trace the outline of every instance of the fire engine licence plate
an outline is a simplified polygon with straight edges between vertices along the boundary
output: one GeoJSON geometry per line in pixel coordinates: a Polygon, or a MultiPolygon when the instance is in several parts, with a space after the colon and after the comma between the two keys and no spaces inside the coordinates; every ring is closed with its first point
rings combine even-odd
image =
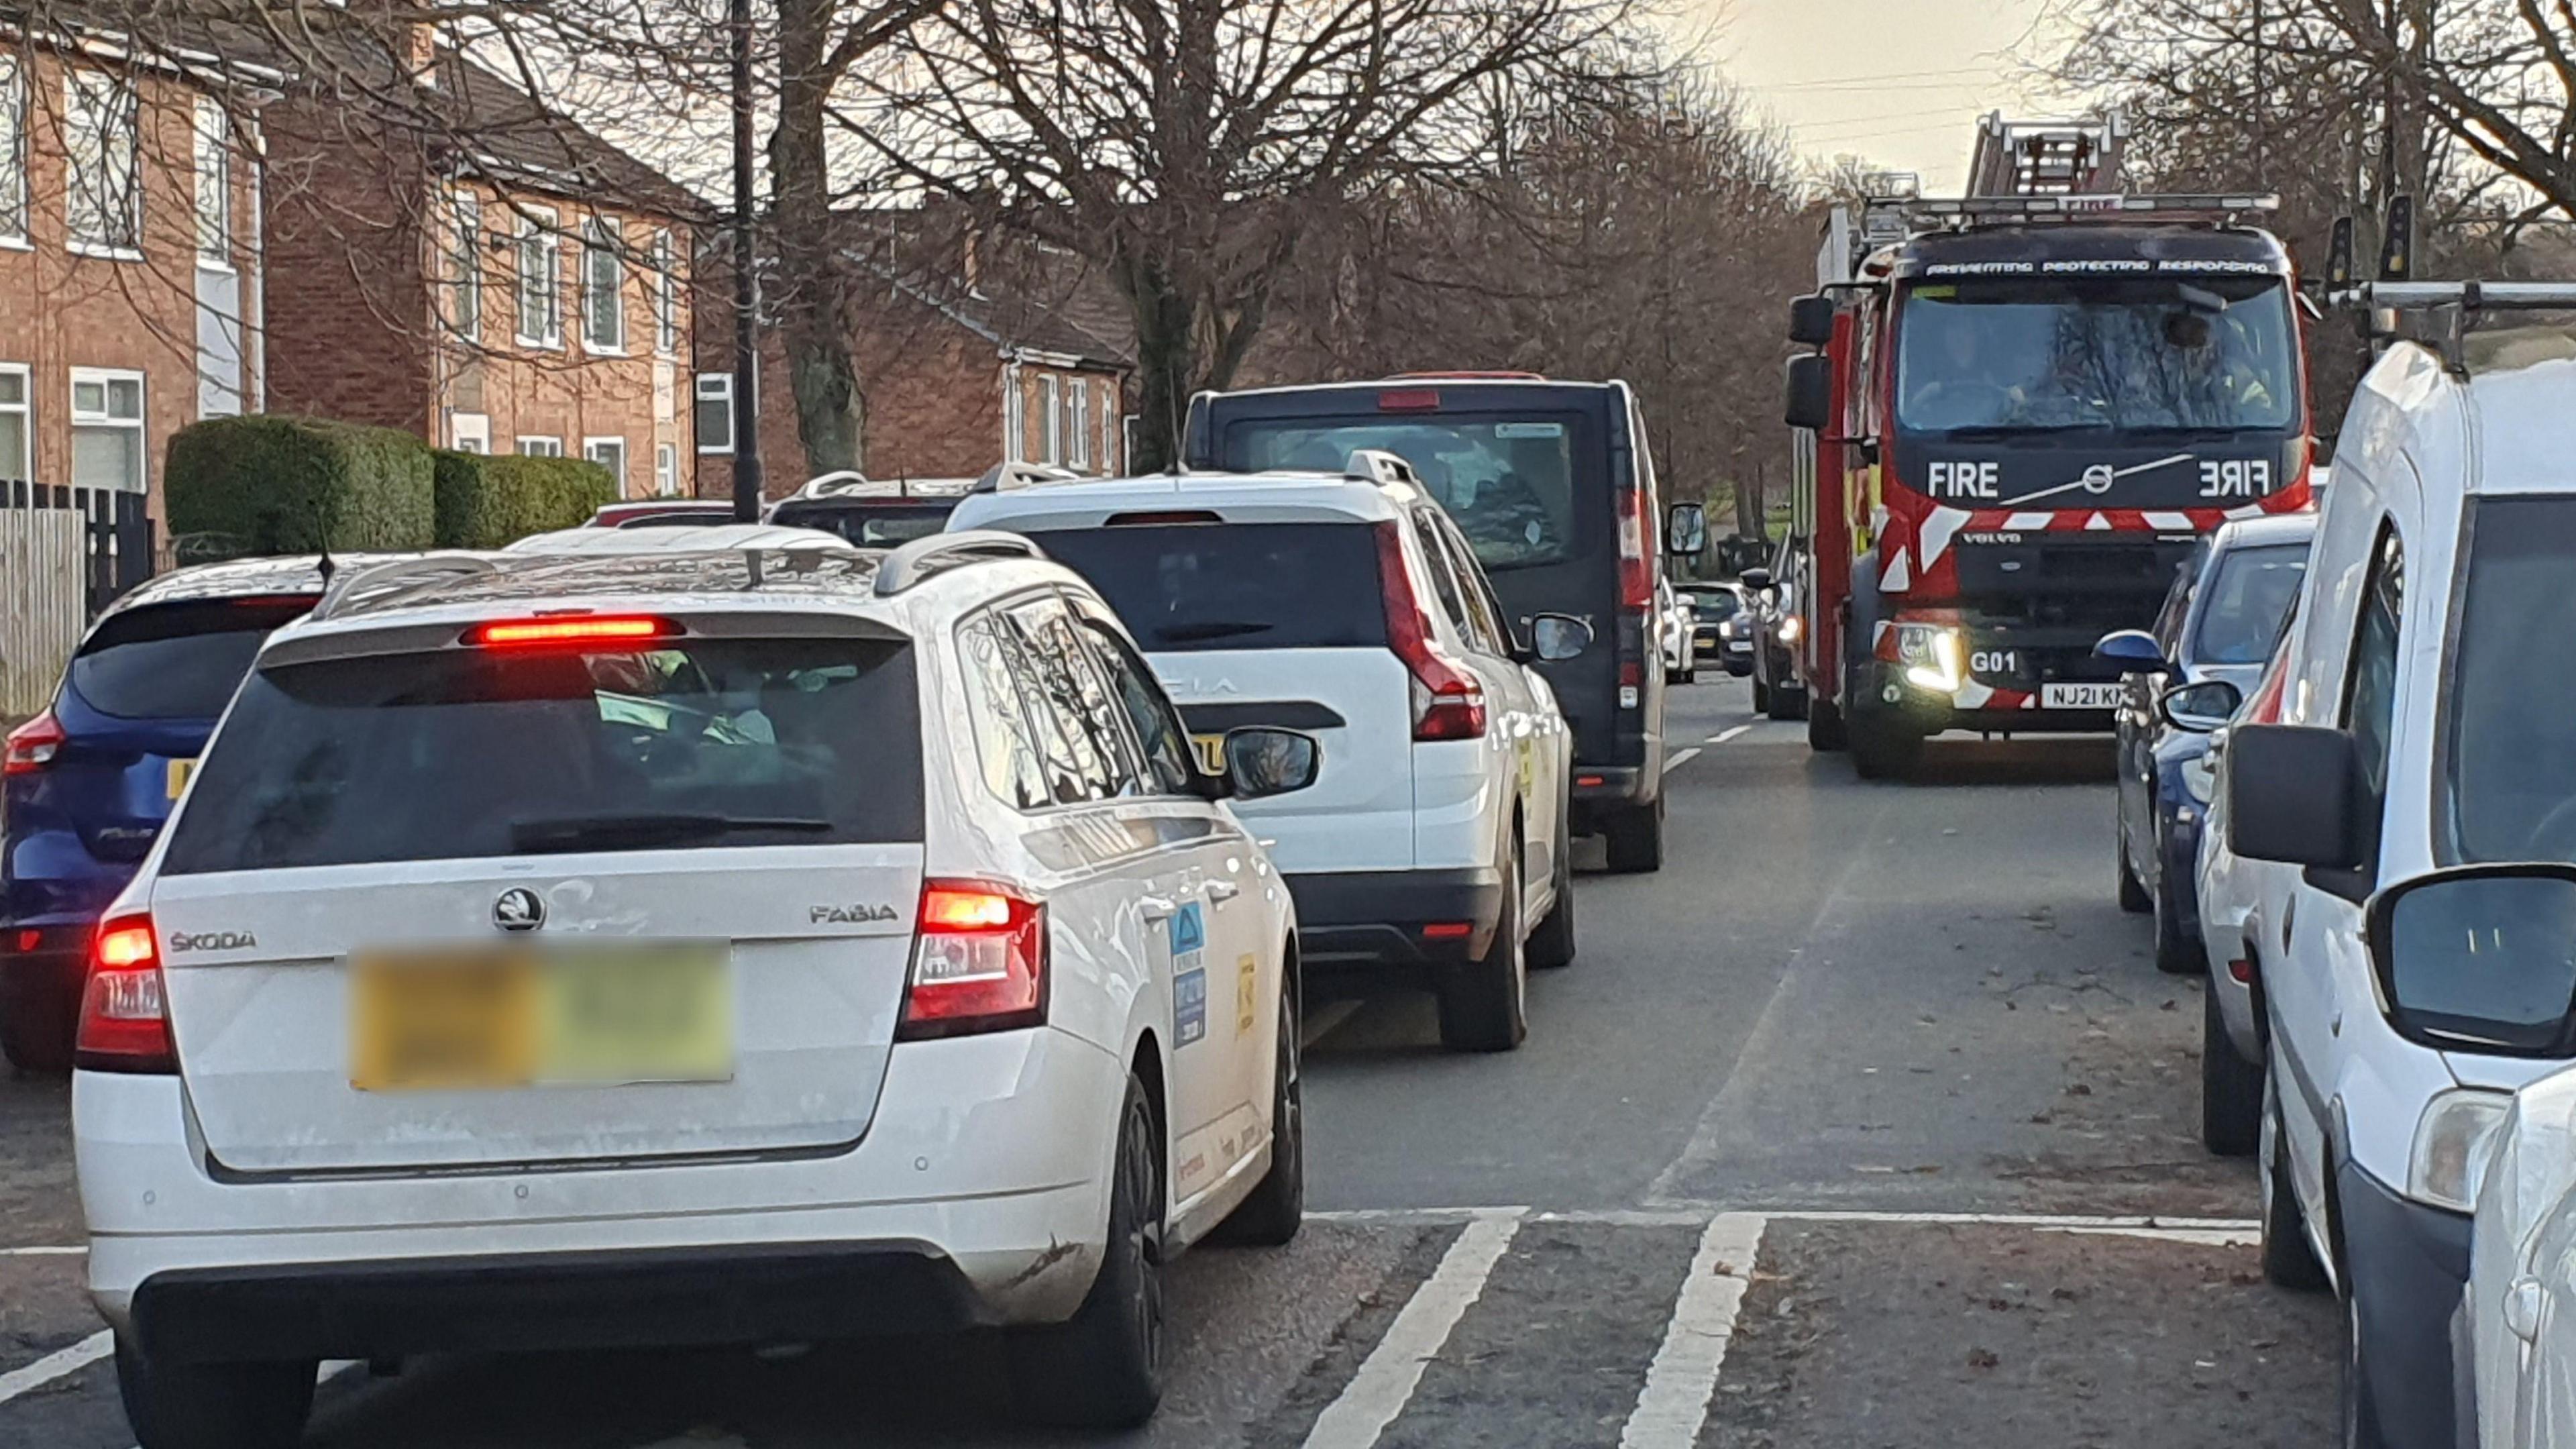
{"type": "Polygon", "coordinates": [[[722,943],[674,942],[569,950],[511,946],[360,952],[350,958],[350,1081],[362,1092],[730,1080],[735,1063],[729,949],[722,943]]]}
{"type": "Polygon", "coordinates": [[[2108,710],[2118,708],[2123,688],[2117,683],[2088,682],[2084,683],[2052,683],[2043,685],[2041,704],[2044,709],[2091,710],[2108,710]]]}

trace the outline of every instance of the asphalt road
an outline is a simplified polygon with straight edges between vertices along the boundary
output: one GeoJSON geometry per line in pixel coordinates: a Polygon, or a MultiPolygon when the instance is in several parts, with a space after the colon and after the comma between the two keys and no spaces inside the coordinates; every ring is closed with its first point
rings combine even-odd
{"type": "MultiPolygon", "coordinates": [[[[2083,740],[1937,743],[1916,784],[1863,785],[1843,759],[1810,757],[1799,726],[1756,720],[1740,683],[1677,690],[1668,867],[1655,877],[1582,876],[1578,963],[1533,980],[1531,1041],[1509,1056],[1456,1057],[1437,1050],[1428,1000],[1391,996],[1314,1006],[1308,1062],[1310,1227],[1289,1250],[1195,1252],[1173,1270],[1177,1363],[1164,1413],[1130,1445],[1338,1449],[1457,1445],[1644,1449],[2306,1445],[2331,1438],[2334,1324],[2330,1304],[2261,1286],[2251,1245],[2252,1172],[2208,1157],[2196,1142],[2198,985],[2154,972],[2145,924],[2112,901],[2108,744],[2083,740]]],[[[830,1445],[1035,1445],[1079,1442],[1014,1424],[992,1343],[970,1339],[770,1353],[629,1354],[425,1361],[388,1380],[328,1366],[310,1444],[458,1449],[776,1449],[830,1445]]],[[[60,1084],[0,1080],[0,1446],[117,1449],[130,1445],[77,1276],[77,1242],[60,1084]]]]}

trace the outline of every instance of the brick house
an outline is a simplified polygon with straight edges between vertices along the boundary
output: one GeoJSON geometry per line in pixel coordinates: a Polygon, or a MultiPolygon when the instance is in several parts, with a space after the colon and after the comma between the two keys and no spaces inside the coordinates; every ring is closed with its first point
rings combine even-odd
{"type": "MultiPolygon", "coordinates": [[[[686,191],[473,60],[434,42],[426,27],[404,27],[363,53],[416,99],[417,118],[360,113],[327,95],[293,91],[269,108],[269,265],[297,282],[271,301],[268,318],[273,408],[396,427],[465,451],[587,457],[611,467],[627,497],[693,492],[691,238],[705,211],[686,191]]],[[[353,27],[350,48],[372,44],[353,27]]]]}
{"type": "MultiPolygon", "coordinates": [[[[942,250],[966,259],[955,269],[891,265],[882,254],[853,249],[849,259],[860,280],[845,322],[864,396],[863,471],[873,478],[973,477],[1002,461],[1043,461],[1104,477],[1122,471],[1126,462],[1126,381],[1132,364],[1124,346],[1077,318],[1082,309],[1070,289],[1032,270],[1016,269],[1009,279],[978,271],[972,246],[942,250]]],[[[730,489],[731,332],[729,289],[710,285],[701,292],[698,437],[701,493],[720,497],[730,489]]],[[[782,347],[773,330],[764,336],[761,440],[767,496],[792,493],[807,474],[782,347]]]]}
{"type": "Polygon", "coordinates": [[[93,583],[105,594],[150,571],[153,522],[161,516],[159,462],[170,434],[199,418],[260,409],[266,390],[258,322],[265,304],[256,167],[262,91],[248,88],[238,68],[221,80],[183,60],[164,60],[120,37],[71,32],[29,35],[0,28],[0,506],[82,506],[93,519],[93,583]]]}

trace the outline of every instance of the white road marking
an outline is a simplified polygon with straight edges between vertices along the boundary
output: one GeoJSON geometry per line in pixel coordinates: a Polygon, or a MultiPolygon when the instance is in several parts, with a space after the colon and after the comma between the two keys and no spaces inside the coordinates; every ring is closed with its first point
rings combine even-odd
{"type": "Polygon", "coordinates": [[[1509,1216],[1524,1221],[1640,1227],[1702,1227],[1727,1216],[1745,1216],[1771,1222],[1851,1223],[1907,1226],[1992,1226],[2072,1233],[2120,1233],[2192,1242],[2211,1237],[2232,1238],[2259,1230],[2256,1220],[2176,1216],[1809,1209],[1796,1207],[1737,1209],[1675,1204],[1635,1209],[1538,1210],[1525,1207],[1443,1207],[1307,1211],[1308,1221],[1360,1225],[1443,1225],[1509,1216]]]}
{"type": "Polygon", "coordinates": [[[1668,774],[1702,753],[1701,747],[1693,746],[1685,749],[1669,757],[1663,769],[1664,774],[1668,774]]]}
{"type": "Polygon", "coordinates": [[[1476,1216],[1447,1251],[1433,1274],[1402,1308],[1384,1336],[1339,1395],[1323,1412],[1304,1442],[1306,1449],[1372,1449],[1387,1426],[1400,1414],[1414,1392],[1429,1361],[1439,1353],[1456,1324],[1476,1299],[1519,1228],[1521,1218],[1516,1214],[1476,1216]]]}
{"type": "Polygon", "coordinates": [[[1760,1245],[1765,1220],[1756,1214],[1728,1213],[1711,1220],[1677,1297],[1667,1331],[1620,1439],[1621,1449],[1691,1449],[1703,1427],[1760,1245]]]}
{"type": "Polygon", "coordinates": [[[2153,1241],[2229,1248],[2258,1246],[2260,1241],[2259,1224],[2239,1228],[2214,1229],[2159,1227],[2053,1227],[2040,1230],[2072,1235],[2129,1237],[2153,1241]]]}
{"type": "Polygon", "coordinates": [[[75,1256],[85,1254],[87,1248],[80,1246],[58,1246],[47,1245],[0,1248],[0,1257],[21,1256],[75,1256]]]}
{"type": "Polygon", "coordinates": [[[1714,745],[1727,743],[1750,732],[1753,727],[1750,723],[1733,727],[1708,738],[1706,743],[1714,745]]]}
{"type": "Polygon", "coordinates": [[[113,1353],[113,1342],[111,1332],[102,1330],[74,1344],[0,1376],[0,1404],[4,1404],[75,1373],[113,1353]]]}
{"type": "Polygon", "coordinates": [[[1339,1027],[1358,1011],[1363,1003],[1359,999],[1345,998],[1326,1003],[1308,1014],[1300,1035],[1300,1050],[1310,1047],[1339,1027]]]}

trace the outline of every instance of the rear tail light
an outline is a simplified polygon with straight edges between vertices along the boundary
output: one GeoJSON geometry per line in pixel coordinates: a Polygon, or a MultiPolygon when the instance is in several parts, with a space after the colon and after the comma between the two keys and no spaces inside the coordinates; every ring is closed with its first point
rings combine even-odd
{"type": "Polygon", "coordinates": [[[597,643],[629,642],[673,636],[680,632],[677,625],[666,619],[647,617],[584,616],[489,622],[468,630],[466,642],[488,648],[575,646],[597,643]]]}
{"type": "Polygon", "coordinates": [[[1045,907],[1004,888],[983,882],[930,880],[923,886],[915,946],[897,1039],[922,1039],[1033,1027],[1045,1022],[1048,996],[1045,907]]]}
{"type": "Polygon", "coordinates": [[[1403,551],[1400,522],[1388,521],[1375,524],[1389,648],[1408,670],[1414,741],[1470,740],[1484,737],[1487,725],[1486,703],[1478,679],[1434,649],[1431,629],[1414,594],[1403,551]]]}
{"type": "Polygon", "coordinates": [[[1636,488],[1623,488],[1616,491],[1621,603],[1623,610],[1645,613],[1653,610],[1655,595],[1654,558],[1648,547],[1643,491],[1636,488]]]}
{"type": "Polygon", "coordinates": [[[106,919],[94,936],[78,1028],[75,1063],[82,1070],[127,1073],[168,1073],[176,1071],[176,1054],[167,1014],[165,991],[154,923],[147,913],[106,919]]]}
{"type": "Polygon", "coordinates": [[[51,764],[68,737],[50,710],[45,710],[6,735],[4,753],[0,753],[0,774],[11,776],[40,772],[51,764]]]}

